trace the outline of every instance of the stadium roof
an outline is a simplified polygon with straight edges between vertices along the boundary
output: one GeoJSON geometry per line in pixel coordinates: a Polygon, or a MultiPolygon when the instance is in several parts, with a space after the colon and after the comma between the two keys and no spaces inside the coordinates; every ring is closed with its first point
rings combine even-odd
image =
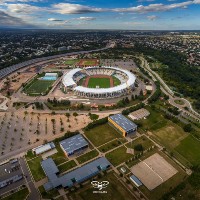
{"type": "Polygon", "coordinates": [[[65,87],[67,87],[71,86],[76,85],[75,81],[73,79],[74,74],[75,74],[83,69],[77,68],[75,69],[74,69],[70,71],[65,73],[63,77],[63,81],[62,81],[65,87]]]}
{"type": "Polygon", "coordinates": [[[109,117],[122,128],[126,131],[130,131],[129,130],[137,128],[137,125],[133,122],[131,121],[121,114],[116,114],[109,117]]]}
{"type": "MultiPolygon", "coordinates": [[[[76,91],[90,93],[96,94],[105,93],[109,93],[118,92],[122,90],[126,89],[134,84],[136,79],[135,75],[130,72],[126,70],[124,70],[120,68],[115,67],[101,66],[101,68],[104,68],[116,70],[120,71],[124,73],[128,76],[128,81],[120,85],[114,87],[108,88],[89,88],[81,86],[77,86],[73,89],[76,91]]],[[[74,69],[64,75],[63,79],[63,83],[66,87],[68,86],[72,86],[76,84],[74,80],[73,79],[74,74],[83,69],[78,68],[76,69],[74,69]]],[[[88,67],[84,69],[86,70],[92,68],[100,68],[98,67],[88,67]]]]}
{"type": "Polygon", "coordinates": [[[87,164],[59,177],[54,173],[57,173],[57,168],[52,158],[49,158],[41,162],[42,167],[49,180],[49,182],[45,183],[44,186],[45,190],[49,190],[62,185],[64,187],[71,187],[73,184],[73,180],[79,183],[80,183],[85,180],[89,178],[88,177],[98,173],[100,169],[103,169],[111,165],[109,161],[104,157],[101,157],[87,164]],[[52,167],[52,171],[51,169],[52,167]]]}
{"type": "Polygon", "coordinates": [[[77,134],[77,135],[71,137],[64,140],[60,142],[60,144],[62,147],[67,153],[68,154],[73,152],[79,149],[88,145],[88,143],[85,139],[81,134],[77,134]]]}

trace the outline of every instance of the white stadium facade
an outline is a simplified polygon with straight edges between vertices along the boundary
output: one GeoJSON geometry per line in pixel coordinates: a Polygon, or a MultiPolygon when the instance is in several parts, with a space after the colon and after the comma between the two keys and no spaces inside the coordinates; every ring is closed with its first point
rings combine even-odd
{"type": "Polygon", "coordinates": [[[77,68],[70,71],[64,74],[62,81],[63,87],[65,92],[70,91],[74,91],[75,95],[87,98],[99,99],[114,98],[123,96],[127,94],[132,90],[134,90],[135,80],[136,82],[136,76],[130,72],[126,70],[115,67],[101,66],[100,67],[94,66],[96,67],[77,68]],[[116,77],[121,82],[120,85],[108,88],[90,88],[78,85],[78,82],[82,79],[89,76],[89,77],[96,76],[101,75],[112,76],[116,77]]]}

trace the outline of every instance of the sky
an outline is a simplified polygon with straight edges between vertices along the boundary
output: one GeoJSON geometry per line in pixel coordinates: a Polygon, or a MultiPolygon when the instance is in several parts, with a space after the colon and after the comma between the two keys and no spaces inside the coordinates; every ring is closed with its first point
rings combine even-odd
{"type": "Polygon", "coordinates": [[[55,29],[106,29],[139,30],[200,30],[200,0],[0,0],[0,28],[22,28],[55,29]]]}

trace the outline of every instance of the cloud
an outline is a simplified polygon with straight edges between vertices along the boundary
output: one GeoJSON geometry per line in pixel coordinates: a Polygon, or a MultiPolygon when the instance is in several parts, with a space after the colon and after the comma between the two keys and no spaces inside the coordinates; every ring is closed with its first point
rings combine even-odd
{"type": "Polygon", "coordinates": [[[58,22],[65,21],[61,19],[49,18],[48,21],[51,21],[58,22]]]}
{"type": "Polygon", "coordinates": [[[34,25],[29,24],[24,21],[21,19],[10,15],[5,12],[0,10],[0,27],[12,27],[10,26],[15,27],[34,27],[34,25]]]}
{"type": "Polygon", "coordinates": [[[166,5],[161,3],[157,4],[150,4],[146,6],[140,5],[135,7],[123,8],[119,8],[113,9],[113,11],[118,12],[129,12],[142,13],[153,12],[166,11],[178,8],[184,8],[189,5],[196,3],[194,2],[197,1],[196,2],[200,1],[200,0],[195,0],[195,1],[188,1],[179,3],[169,4],[166,5]]]}
{"type": "Polygon", "coordinates": [[[159,17],[155,15],[150,15],[152,16],[147,16],[147,19],[153,21],[157,19],[159,17]]]}
{"type": "Polygon", "coordinates": [[[7,10],[12,13],[28,14],[37,12],[45,10],[42,8],[37,6],[33,6],[28,4],[7,4],[7,10]]]}
{"type": "Polygon", "coordinates": [[[78,4],[63,3],[60,3],[52,5],[53,10],[58,13],[63,14],[80,14],[96,12],[101,12],[106,11],[106,10],[102,8],[98,8],[87,6],[82,5],[78,4]]]}
{"type": "Polygon", "coordinates": [[[80,17],[78,18],[77,19],[77,20],[90,21],[97,19],[94,17],[80,17]]]}

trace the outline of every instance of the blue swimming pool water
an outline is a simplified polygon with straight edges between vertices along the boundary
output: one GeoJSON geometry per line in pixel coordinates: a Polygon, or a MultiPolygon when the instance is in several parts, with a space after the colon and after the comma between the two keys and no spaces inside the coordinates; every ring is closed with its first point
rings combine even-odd
{"type": "Polygon", "coordinates": [[[48,76],[45,76],[41,79],[44,80],[56,80],[58,78],[54,76],[51,77],[51,76],[46,77],[48,76]]]}

